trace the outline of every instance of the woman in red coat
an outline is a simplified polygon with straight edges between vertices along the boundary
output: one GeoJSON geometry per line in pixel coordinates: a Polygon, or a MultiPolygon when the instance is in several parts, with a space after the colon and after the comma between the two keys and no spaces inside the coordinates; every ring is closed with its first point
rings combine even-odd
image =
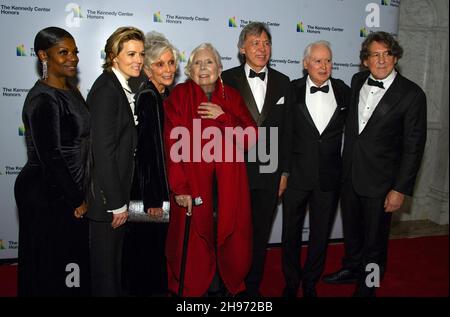
{"type": "Polygon", "coordinates": [[[168,268],[168,282],[170,291],[177,293],[179,286],[186,212],[192,210],[192,218],[185,271],[183,296],[201,296],[205,295],[217,272],[229,293],[234,294],[245,290],[244,278],[248,272],[251,261],[251,239],[252,235],[250,201],[246,168],[242,153],[256,142],[256,125],[239,93],[231,87],[224,86],[219,76],[222,70],[220,55],[210,43],[204,43],[193,50],[186,67],[186,74],[190,79],[175,87],[169,98],[165,102],[165,115],[164,136],[166,144],[169,185],[175,204],[172,204],[166,249],[168,268]],[[213,188],[214,176],[217,180],[217,236],[215,236],[213,212],[213,188]],[[192,208],[194,197],[201,197],[203,204],[192,208]]]}

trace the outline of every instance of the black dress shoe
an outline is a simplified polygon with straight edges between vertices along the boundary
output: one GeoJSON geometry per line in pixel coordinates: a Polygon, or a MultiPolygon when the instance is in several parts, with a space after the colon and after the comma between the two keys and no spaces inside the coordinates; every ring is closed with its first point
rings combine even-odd
{"type": "Polygon", "coordinates": [[[303,286],[303,297],[306,298],[313,298],[318,297],[317,294],[316,289],[314,285],[309,285],[307,286],[303,286]]]}
{"type": "Polygon", "coordinates": [[[330,274],[328,274],[322,277],[323,282],[330,284],[352,284],[357,282],[358,278],[358,274],[353,271],[349,269],[342,269],[338,271],[330,274]]]}
{"type": "Polygon", "coordinates": [[[298,287],[290,287],[286,286],[283,291],[283,297],[288,298],[296,298],[297,296],[298,291],[298,287]]]}

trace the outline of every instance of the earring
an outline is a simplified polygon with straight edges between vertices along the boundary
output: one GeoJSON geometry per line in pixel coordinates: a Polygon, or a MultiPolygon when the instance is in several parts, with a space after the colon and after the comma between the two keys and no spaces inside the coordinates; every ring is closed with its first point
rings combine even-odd
{"type": "Polygon", "coordinates": [[[43,60],[45,61],[42,61],[42,79],[44,80],[48,78],[48,71],[47,60],[43,60]]]}
{"type": "Polygon", "coordinates": [[[224,100],[225,98],[225,89],[223,81],[220,75],[219,74],[219,78],[222,88],[222,96],[224,100]]]}

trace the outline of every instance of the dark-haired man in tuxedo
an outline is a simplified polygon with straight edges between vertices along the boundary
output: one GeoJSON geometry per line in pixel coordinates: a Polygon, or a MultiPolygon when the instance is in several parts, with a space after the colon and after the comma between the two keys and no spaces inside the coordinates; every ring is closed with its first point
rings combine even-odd
{"type": "Polygon", "coordinates": [[[355,74],[352,79],[351,88],[351,103],[346,123],[343,156],[343,189],[341,199],[345,252],[342,269],[334,273],[324,276],[323,280],[328,283],[339,283],[358,282],[353,296],[364,297],[375,296],[375,289],[379,284],[385,270],[387,259],[387,250],[392,212],[398,210],[403,203],[405,195],[412,195],[416,176],[419,169],[425,146],[427,117],[426,96],[421,88],[395,70],[395,66],[404,51],[393,36],[385,32],[376,32],[370,34],[362,44],[360,55],[361,62],[369,70],[355,74]]]}
{"type": "Polygon", "coordinates": [[[284,98],[289,85],[289,78],[283,74],[269,67],[268,63],[270,59],[272,43],[270,31],[265,24],[258,22],[253,22],[246,25],[240,33],[238,45],[240,55],[244,61],[243,65],[222,72],[222,78],[225,83],[239,90],[250,112],[258,126],[266,128],[266,134],[262,135],[259,130],[259,140],[266,140],[265,149],[277,148],[276,153],[269,153],[274,162],[267,163],[277,165],[273,172],[269,169],[265,170],[266,164],[259,159],[255,162],[250,162],[247,157],[247,170],[251,195],[253,234],[253,259],[250,271],[246,279],[247,296],[259,296],[259,288],[263,273],[265,258],[266,248],[270,235],[278,199],[286,188],[286,184],[280,181],[280,168],[278,163],[280,162],[279,147],[283,132],[282,123],[285,109],[284,98]],[[270,140],[271,127],[278,130],[278,135],[276,139],[270,140]]]}
{"type": "Polygon", "coordinates": [[[316,297],[316,284],[324,270],[328,239],[338,202],[342,166],[341,155],[343,130],[350,96],[350,89],[342,80],[331,78],[332,66],[332,52],[328,41],[318,41],[308,45],[304,51],[303,65],[307,75],[302,78],[292,81],[286,102],[287,106],[285,123],[286,135],[285,139],[287,143],[285,147],[286,164],[283,168],[283,177],[289,175],[287,188],[283,198],[282,262],[286,285],[283,296],[288,297],[296,297],[301,281],[304,297],[316,297]],[[302,272],[300,264],[301,236],[307,207],[309,205],[309,221],[310,227],[308,255],[302,272]]]}

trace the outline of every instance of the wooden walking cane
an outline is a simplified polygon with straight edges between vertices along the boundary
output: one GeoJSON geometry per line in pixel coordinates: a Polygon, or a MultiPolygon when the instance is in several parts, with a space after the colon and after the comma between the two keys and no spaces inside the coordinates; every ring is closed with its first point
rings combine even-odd
{"type": "MultiPolygon", "coordinates": [[[[181,297],[183,296],[184,281],[186,266],[187,255],[189,239],[190,232],[190,228],[192,216],[192,209],[191,212],[187,211],[186,214],[185,228],[184,235],[182,254],[181,266],[180,275],[179,287],[178,292],[178,296],[181,297]]],[[[200,196],[195,198],[194,198],[193,202],[192,207],[201,205],[203,202],[200,196]]]]}

